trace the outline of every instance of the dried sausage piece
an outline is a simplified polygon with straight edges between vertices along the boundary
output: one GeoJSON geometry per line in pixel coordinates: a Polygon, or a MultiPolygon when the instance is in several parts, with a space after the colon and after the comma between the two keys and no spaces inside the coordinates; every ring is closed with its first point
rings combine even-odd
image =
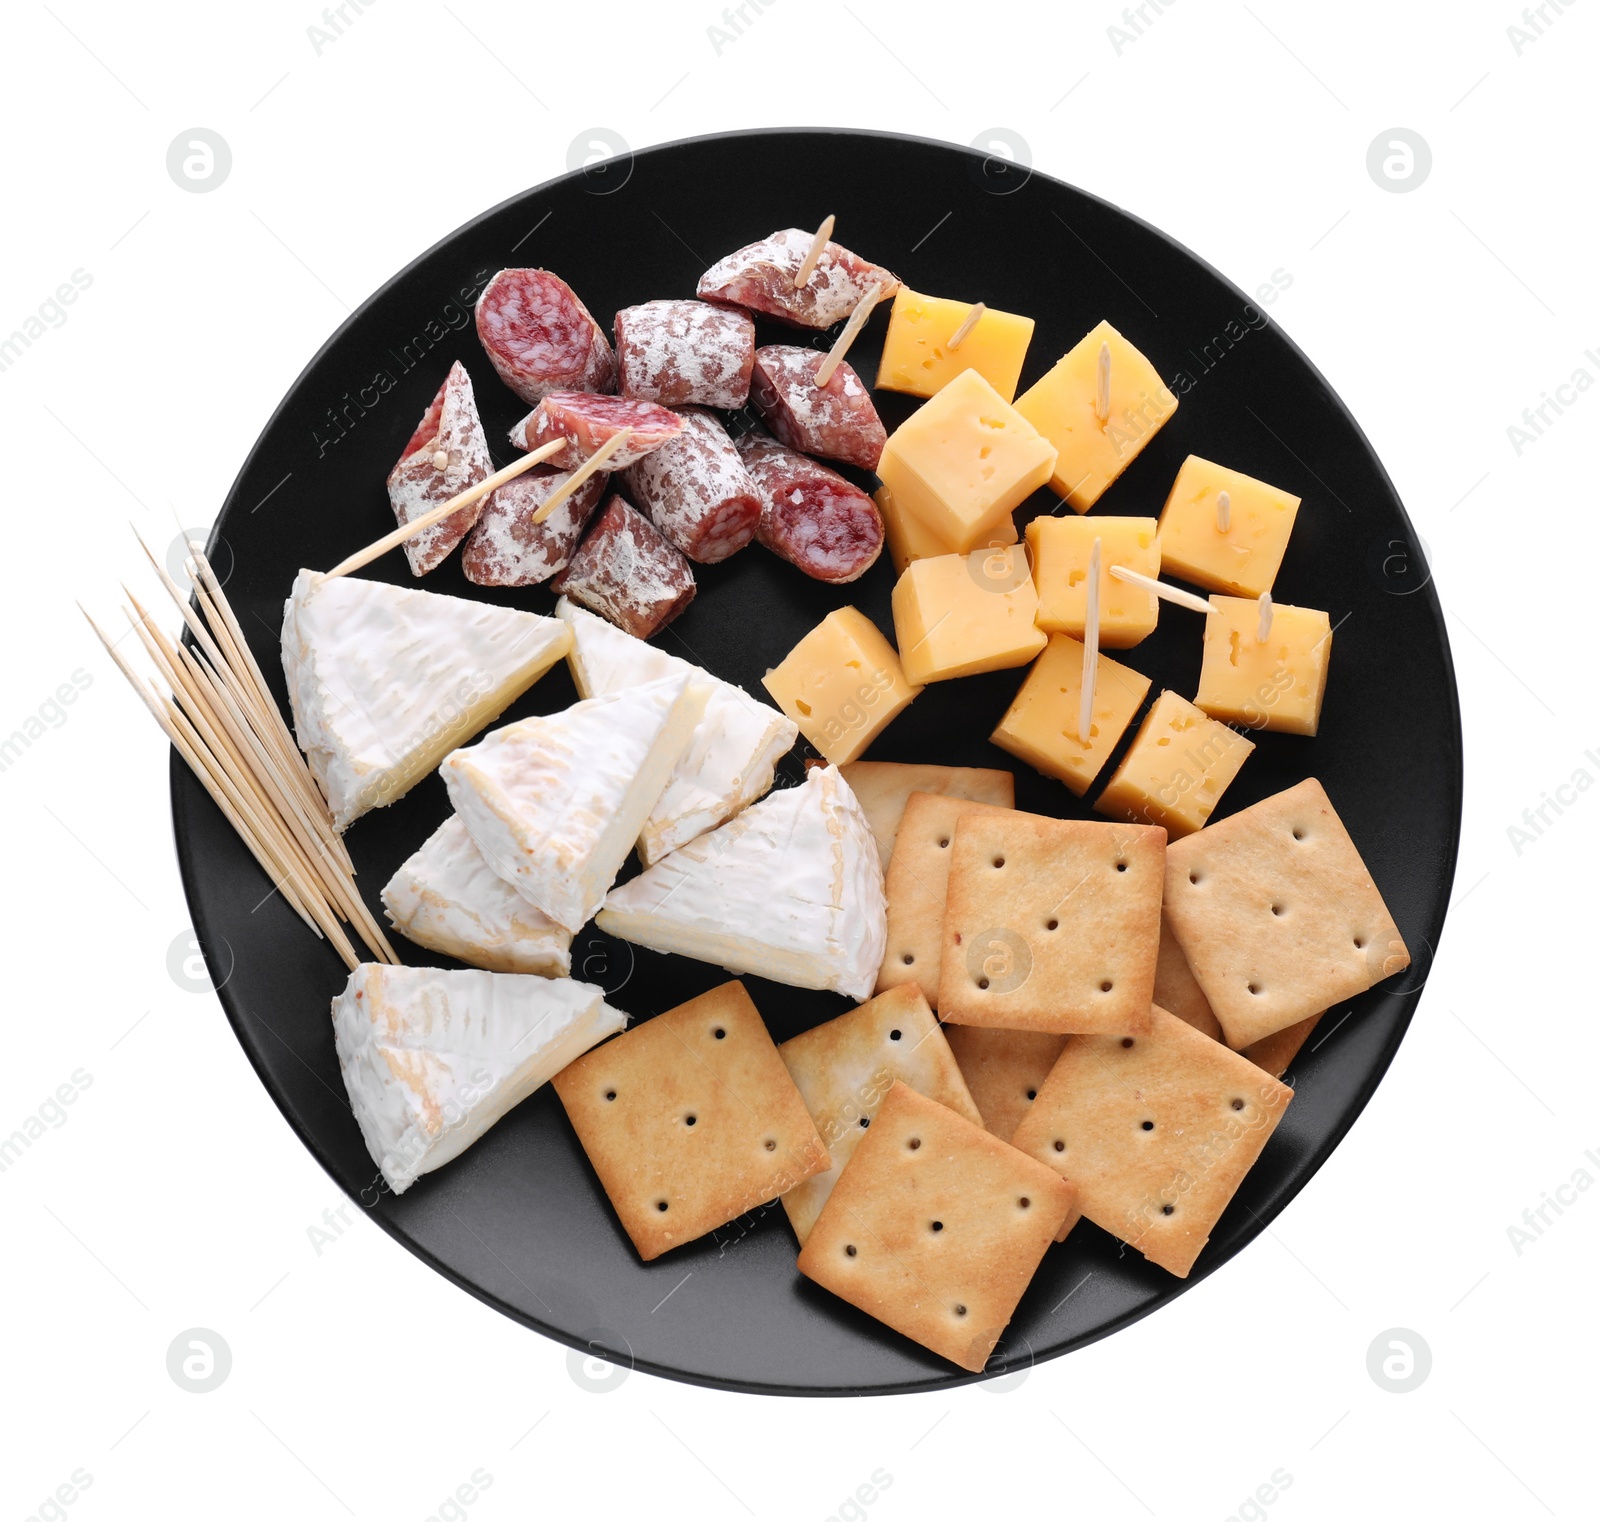
{"type": "Polygon", "coordinates": [[[745,546],[755,534],[761,511],[759,498],[739,453],[720,422],[711,412],[690,408],[682,414],[683,430],[676,438],[629,468],[625,477],[631,496],[666,538],[692,560],[707,563],[719,562],[745,546]]]}
{"type": "Polygon", "coordinates": [[[570,472],[534,468],[493,491],[484,503],[478,522],[462,550],[462,570],[472,583],[491,586],[523,586],[542,583],[566,568],[587,524],[604,493],[607,480],[605,472],[597,473],[570,495],[544,522],[534,523],[533,516],[555,490],[569,479],[570,472]]]}
{"type": "Polygon", "coordinates": [[[639,638],[649,638],[683,611],[696,594],[691,565],[654,526],[619,495],[612,495],[566,569],[553,584],[554,590],[639,638]]]}
{"type": "Polygon", "coordinates": [[[558,439],[565,439],[567,445],[547,462],[562,470],[575,470],[625,427],[633,430],[630,440],[606,461],[608,470],[620,470],[641,459],[678,435],[683,425],[678,415],[655,403],[589,393],[562,391],[549,393],[533,412],[516,424],[509,435],[515,447],[530,451],[558,439]]]}
{"type": "Polygon", "coordinates": [[[604,333],[565,280],[541,269],[504,269],[495,275],[482,292],[476,307],[476,328],[484,349],[502,380],[531,406],[556,389],[609,393],[615,387],[615,361],[604,333]]]}
{"type": "Polygon", "coordinates": [[[740,305],[794,326],[822,330],[846,318],[874,285],[880,286],[880,300],[892,296],[901,284],[896,276],[831,241],[827,243],[806,284],[797,291],[793,282],[811,246],[815,234],[791,227],[740,249],[718,261],[701,276],[696,293],[705,300],[740,305]]]}
{"type": "Polygon", "coordinates": [[[751,401],[778,440],[789,447],[875,471],[886,439],[886,432],[868,391],[848,363],[840,362],[824,387],[815,385],[816,370],[825,356],[813,349],[791,346],[767,346],[756,351],[751,393],[751,401]]]}
{"type": "MultiPolygon", "coordinates": [[[[486,478],[493,469],[468,374],[460,362],[455,362],[387,479],[388,494],[398,523],[405,524],[486,478]]],[[[439,564],[473,527],[481,510],[481,501],[465,507],[404,543],[413,574],[420,577],[439,564]]]]}
{"type": "Polygon", "coordinates": [[[737,447],[762,502],[757,537],[762,544],[817,579],[834,584],[856,580],[877,560],[884,542],[884,525],[873,499],[837,473],[760,432],[755,430],[740,439],[737,447]]]}
{"type": "Polygon", "coordinates": [[[619,391],[622,396],[646,399],[672,407],[695,404],[732,409],[743,408],[747,401],[755,346],[753,321],[747,313],[691,300],[658,300],[619,310],[614,319],[619,391]]]}

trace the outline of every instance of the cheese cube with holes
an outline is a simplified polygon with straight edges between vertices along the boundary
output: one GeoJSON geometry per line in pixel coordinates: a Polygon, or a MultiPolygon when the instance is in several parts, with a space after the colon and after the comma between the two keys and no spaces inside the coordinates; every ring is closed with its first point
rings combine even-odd
{"type": "Polygon", "coordinates": [[[968,368],[977,371],[1007,403],[1012,401],[1035,324],[1033,319],[987,307],[954,350],[948,343],[974,310],[969,303],[917,294],[902,285],[894,297],[875,386],[929,398],[968,368]]]}
{"type": "Polygon", "coordinates": [[[875,625],[854,607],[834,609],[794,647],[786,658],[763,677],[763,684],[776,703],[827,760],[836,765],[855,760],[877,736],[922,690],[908,681],[897,652],[875,625]]]}
{"type": "Polygon", "coordinates": [[[1056,447],[1057,457],[1050,484],[1078,513],[1086,513],[1130,464],[1177,409],[1178,402],[1147,358],[1107,322],[1101,322],[1015,403],[1016,410],[1056,447]],[[1099,355],[1103,344],[1110,354],[1109,413],[1103,420],[1098,414],[1099,355]]]}
{"type": "Polygon", "coordinates": [[[1282,561],[1301,499],[1245,474],[1192,455],[1186,459],[1170,491],[1160,519],[1162,567],[1166,572],[1210,590],[1255,598],[1272,587],[1282,561]],[[1225,491],[1229,497],[1226,531],[1219,528],[1218,497],[1225,491]]]}
{"type": "Polygon", "coordinates": [[[1135,823],[1161,825],[1173,839],[1193,832],[1206,825],[1221,795],[1254,749],[1254,743],[1211,717],[1169,689],[1162,692],[1142,723],[1135,740],[1094,805],[1097,812],[1135,823]]]}
{"type": "MultiPolygon", "coordinates": [[[[887,486],[880,486],[873,496],[884,522],[886,543],[897,575],[901,573],[915,560],[953,553],[954,549],[899,506],[887,486]]],[[[1008,514],[990,529],[985,548],[1000,548],[1017,542],[1018,538],[1014,515],[1008,514]]]]}
{"type": "Polygon", "coordinates": [[[992,743],[1061,782],[1080,797],[1085,794],[1119,742],[1150,689],[1150,678],[1098,652],[1090,734],[1086,741],[1079,734],[1084,645],[1069,635],[1050,635],[1049,642],[991,736],[992,743]]]}
{"type": "Polygon", "coordinates": [[[897,641],[908,680],[919,684],[1019,666],[1031,661],[1044,647],[1047,638],[1035,625],[1038,600],[1025,555],[1017,545],[915,560],[897,580],[891,599],[897,641]]]}
{"type": "Polygon", "coordinates": [[[1109,517],[1092,518],[1041,517],[1027,524],[1026,537],[1040,604],[1036,622],[1043,631],[1083,637],[1087,612],[1088,572],[1095,540],[1101,543],[1099,587],[1099,640],[1103,648],[1127,648],[1137,644],[1156,630],[1160,602],[1155,594],[1113,576],[1110,569],[1117,565],[1153,578],[1160,574],[1161,551],[1155,518],[1109,517]]]}
{"type": "Polygon", "coordinates": [[[1256,600],[1213,595],[1205,627],[1203,658],[1196,706],[1216,719],[1253,728],[1311,736],[1317,734],[1331,651],[1332,630],[1327,612],[1274,604],[1268,639],[1260,640],[1260,609],[1256,600]]]}
{"type": "Polygon", "coordinates": [[[1018,414],[975,369],[960,373],[896,429],[885,444],[876,472],[902,509],[955,551],[966,551],[988,543],[1003,519],[1050,478],[1056,451],[1031,423],[1018,414]]]}

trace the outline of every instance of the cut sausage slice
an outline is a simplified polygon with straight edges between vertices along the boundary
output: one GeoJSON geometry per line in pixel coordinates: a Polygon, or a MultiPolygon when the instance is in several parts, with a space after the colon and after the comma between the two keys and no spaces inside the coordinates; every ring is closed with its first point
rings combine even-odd
{"type": "Polygon", "coordinates": [[[652,523],[618,495],[612,495],[571,561],[554,584],[554,590],[639,638],[648,638],[680,614],[695,596],[695,580],[689,563],[652,523]]]}
{"type": "Polygon", "coordinates": [[[570,471],[549,471],[536,467],[495,490],[485,501],[479,519],[462,550],[462,569],[470,582],[490,586],[523,586],[542,583],[566,568],[587,524],[604,493],[608,476],[601,471],[584,483],[543,522],[533,522],[534,516],[553,492],[570,478],[570,471]]]}
{"type": "Polygon", "coordinates": [[[721,561],[745,546],[755,534],[761,511],[759,498],[741,457],[719,420],[711,412],[693,408],[682,413],[682,433],[629,468],[625,478],[632,498],[672,544],[691,559],[707,564],[721,561]]]}
{"type": "MultiPolygon", "coordinates": [[[[489,476],[492,466],[469,375],[460,363],[455,362],[386,480],[389,498],[398,522],[404,525],[489,476]]],[[[403,543],[414,576],[422,576],[439,564],[473,527],[482,507],[481,501],[463,508],[403,543]]]]}
{"type": "Polygon", "coordinates": [[[814,376],[825,355],[804,347],[774,345],[756,351],[751,393],[751,401],[778,440],[794,449],[875,471],[887,434],[868,391],[848,363],[840,362],[824,387],[817,387],[814,376]]]}
{"type": "Polygon", "coordinates": [[[746,406],[755,351],[754,324],[748,313],[690,300],[658,300],[619,310],[614,320],[619,394],[648,400],[672,407],[694,404],[732,409],[746,406]]]}
{"type": "Polygon", "coordinates": [[[877,559],[884,543],[884,523],[871,497],[832,470],[760,432],[754,430],[739,440],[737,447],[760,497],[761,509],[757,537],[762,544],[818,580],[838,585],[858,579],[877,559]]]}
{"type": "Polygon", "coordinates": [[[633,430],[629,441],[606,461],[607,469],[620,470],[644,457],[680,434],[684,423],[676,413],[651,402],[583,392],[559,391],[544,396],[537,408],[513,427],[510,434],[513,445],[528,452],[554,440],[566,440],[565,447],[548,461],[558,469],[575,470],[624,428],[633,430]]]}
{"type": "Polygon", "coordinates": [[[827,243],[806,284],[797,290],[793,282],[813,241],[814,233],[790,227],[726,255],[701,276],[696,293],[705,300],[739,305],[795,326],[822,330],[846,318],[874,285],[880,286],[880,299],[891,297],[901,284],[896,276],[833,242],[827,243]]]}
{"type": "Polygon", "coordinates": [[[500,377],[521,398],[532,406],[554,390],[612,392],[615,387],[615,361],[604,333],[569,285],[548,270],[502,269],[487,284],[476,305],[476,326],[481,343],[500,377]]]}

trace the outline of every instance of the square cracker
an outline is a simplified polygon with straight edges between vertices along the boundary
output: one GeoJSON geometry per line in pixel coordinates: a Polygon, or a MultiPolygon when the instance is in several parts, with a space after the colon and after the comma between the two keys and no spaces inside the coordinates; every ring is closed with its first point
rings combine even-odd
{"type": "Polygon", "coordinates": [[[778,1049],[832,1158],[832,1168],[809,1178],[782,1196],[782,1203],[802,1245],[892,1084],[898,1080],[979,1125],[983,1122],[945,1037],[917,985],[907,983],[780,1045],[778,1049]]]}
{"type": "Polygon", "coordinates": [[[1222,1040],[1222,1028],[1197,981],[1173,933],[1167,915],[1163,913],[1156,969],[1153,1002],[1215,1040],[1222,1040]]]}
{"type": "Polygon", "coordinates": [[[879,992],[911,982],[919,983],[932,1008],[937,1008],[943,923],[954,836],[958,821],[970,812],[1009,814],[1010,810],[953,797],[917,792],[906,801],[885,880],[888,931],[884,959],[875,988],[879,992]]]}
{"type": "Polygon", "coordinates": [[[1139,1033],[1148,1029],[1159,940],[1165,831],[1159,827],[1048,818],[1001,811],[960,818],[954,839],[943,933],[938,1006],[944,1019],[965,1024],[1066,1033],[1139,1033]]]}
{"type": "Polygon", "coordinates": [[[556,1076],[553,1085],[626,1232],[645,1261],[715,1229],[829,1167],[829,1156],[798,1091],[744,985],[736,979],[663,1013],[588,1052],[556,1076]]]}
{"type": "Polygon", "coordinates": [[[1294,1092],[1236,1053],[1158,1007],[1153,1009],[1151,1031],[1146,1037],[1076,1037],[1069,1042],[1014,1136],[1012,1145],[1058,1170],[1076,1185],[1083,1214],[1178,1277],[1186,1277],[1230,1200],[1283,1114],[1294,1092]]]}
{"type": "Polygon", "coordinates": [[[887,871],[904,809],[912,793],[925,793],[980,802],[1007,809],[1014,807],[1014,775],[1007,770],[888,762],[855,761],[839,768],[861,804],[879,848],[883,869],[887,871]]]}
{"type": "Polygon", "coordinates": [[[1014,1031],[951,1024],[943,1030],[987,1130],[1008,1144],[1068,1039],[1052,1032],[1014,1031]]]}
{"type": "Polygon", "coordinates": [[[956,1113],[896,1081],[839,1180],[798,1257],[799,1272],[913,1340],[972,1372],[981,1371],[1056,1233],[1074,1212],[1074,1190],[1050,1169],[1007,1146],[956,1113]]]}
{"type": "Polygon", "coordinates": [[[1227,1044],[1237,1050],[1356,995],[1409,965],[1410,956],[1373,880],[1319,782],[1310,779],[1170,845],[1167,854],[1165,908],[1176,937],[1223,1030],[1227,1044]]]}

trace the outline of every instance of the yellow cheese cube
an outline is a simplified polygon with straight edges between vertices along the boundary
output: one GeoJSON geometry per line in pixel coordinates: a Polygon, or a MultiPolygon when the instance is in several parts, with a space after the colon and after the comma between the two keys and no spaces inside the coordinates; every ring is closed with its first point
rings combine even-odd
{"type": "Polygon", "coordinates": [[[1005,402],[982,376],[970,368],[954,378],[889,436],[876,471],[902,510],[958,553],[988,543],[1000,521],[1049,478],[1055,459],[1055,448],[1005,402]]]}
{"type": "Polygon", "coordinates": [[[1050,484],[1079,514],[1087,511],[1126,468],[1176,410],[1178,402],[1146,357],[1106,322],[1101,322],[1015,403],[1016,410],[1056,447],[1058,456],[1050,484]],[[1110,351],[1110,411],[1103,423],[1096,414],[1099,353],[1103,343],[1110,351]]]}
{"type": "Polygon", "coordinates": [[[1145,718],[1131,746],[1094,805],[1096,811],[1134,824],[1163,826],[1173,839],[1203,828],[1224,791],[1255,747],[1254,743],[1206,714],[1175,692],[1163,691],[1145,718]]]}
{"type": "Polygon", "coordinates": [[[763,677],[763,684],[780,708],[830,763],[841,764],[857,759],[872,741],[922,690],[907,682],[899,656],[878,628],[857,609],[848,606],[832,611],[792,649],[782,662],[763,677]]]}
{"type": "Polygon", "coordinates": [[[1202,668],[1196,705],[1214,718],[1249,727],[1315,736],[1328,672],[1332,632],[1327,612],[1275,604],[1269,638],[1259,642],[1259,606],[1255,600],[1213,595],[1205,628],[1202,668]]]}
{"type": "Polygon", "coordinates": [[[1301,499],[1242,473],[1191,455],[1185,460],[1169,494],[1160,520],[1162,565],[1167,572],[1210,590],[1254,598],[1271,588],[1281,564],[1301,499]],[[1224,490],[1229,494],[1228,531],[1218,529],[1217,498],[1224,490]]]}
{"type": "Polygon", "coordinates": [[[929,398],[964,370],[975,369],[1007,403],[1013,400],[1035,320],[988,307],[953,352],[944,346],[971,313],[971,304],[921,295],[901,286],[893,301],[875,386],[929,398]]]}
{"type": "Polygon", "coordinates": [[[1051,635],[1047,646],[990,738],[993,743],[1062,783],[1081,798],[1106,762],[1149,691],[1150,679],[1102,654],[1097,654],[1095,689],[1089,740],[1080,740],[1078,730],[1084,646],[1070,635],[1051,635]]]}
{"type": "Polygon", "coordinates": [[[1035,626],[1037,597],[1022,547],[1014,545],[915,560],[901,575],[892,592],[892,611],[906,677],[914,683],[925,683],[1027,664],[1045,645],[1045,636],[1035,626]]]}
{"type": "MultiPolygon", "coordinates": [[[[955,552],[914,518],[899,508],[887,486],[880,486],[873,496],[884,522],[886,543],[897,574],[904,571],[913,560],[955,552]]],[[[997,548],[1017,542],[1018,536],[1013,515],[1008,515],[991,529],[987,548],[997,548]]]]}
{"type": "Polygon", "coordinates": [[[1115,564],[1153,578],[1160,574],[1161,550],[1155,519],[1135,517],[1064,518],[1049,516],[1035,519],[1027,525],[1026,535],[1040,606],[1037,623],[1046,633],[1067,633],[1081,639],[1085,633],[1088,570],[1095,538],[1101,540],[1101,567],[1099,581],[1099,640],[1105,648],[1128,648],[1155,631],[1160,606],[1156,595],[1109,574],[1115,564]]]}

